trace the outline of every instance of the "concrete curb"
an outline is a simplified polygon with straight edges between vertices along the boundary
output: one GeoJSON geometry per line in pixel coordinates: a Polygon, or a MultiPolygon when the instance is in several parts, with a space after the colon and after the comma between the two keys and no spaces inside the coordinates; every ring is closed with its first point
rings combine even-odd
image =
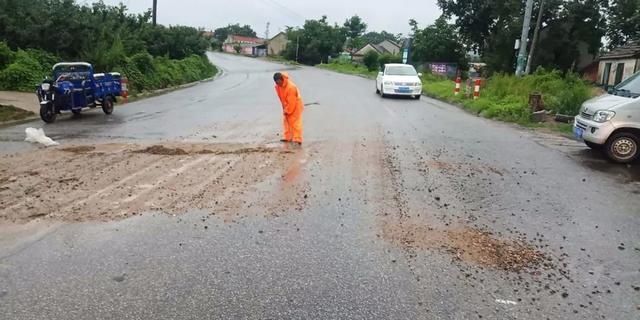
{"type": "Polygon", "coordinates": [[[8,127],[18,125],[25,123],[26,123],[39,119],[39,116],[35,115],[22,119],[18,120],[14,120],[10,121],[0,122],[0,128],[8,127]]]}

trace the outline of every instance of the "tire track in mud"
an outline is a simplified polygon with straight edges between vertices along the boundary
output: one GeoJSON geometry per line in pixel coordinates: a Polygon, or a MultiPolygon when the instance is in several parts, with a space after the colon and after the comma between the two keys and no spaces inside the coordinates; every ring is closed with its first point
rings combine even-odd
{"type": "MultiPolygon", "coordinates": [[[[87,191],[98,185],[117,183],[155,164],[143,163],[138,166],[129,166],[132,157],[115,157],[111,154],[94,153],[79,157],[75,151],[76,155],[69,155],[62,152],[60,161],[29,161],[33,166],[14,176],[17,180],[21,180],[36,176],[40,178],[35,183],[25,188],[24,196],[19,193],[12,193],[13,197],[0,197],[7,206],[3,211],[10,211],[22,207],[29,207],[28,203],[39,200],[47,201],[52,197],[66,196],[68,204],[92,196],[87,191]],[[102,169],[83,173],[90,175],[80,183],[78,178],[74,177],[74,173],[69,173],[70,169],[75,170],[85,167],[102,169]],[[57,184],[67,185],[73,183],[77,183],[72,187],[74,195],[61,195],[59,190],[53,186],[57,184]],[[123,171],[119,168],[124,164],[127,169],[123,171]],[[37,193],[38,190],[46,190],[46,193],[37,193]],[[12,198],[17,200],[10,203],[12,198]]],[[[0,192],[10,190],[8,188],[0,192]]],[[[44,157],[44,153],[39,156],[44,157]]],[[[39,215],[43,213],[35,213],[39,215]]]]}
{"type": "Polygon", "coordinates": [[[7,167],[0,178],[0,202],[4,207],[0,212],[0,221],[24,222],[37,218],[71,221],[119,219],[146,212],[182,213],[194,209],[217,210],[221,207],[226,207],[226,214],[234,214],[238,207],[232,198],[247,192],[257,184],[282,170],[294,155],[289,150],[239,145],[206,145],[182,144],[165,147],[156,146],[145,149],[138,145],[105,144],[105,145],[50,149],[2,157],[0,159],[1,168],[7,167]],[[33,168],[52,166],[60,167],[64,164],[71,165],[74,171],[51,170],[43,173],[8,176],[8,172],[27,172],[33,168]],[[111,165],[100,167],[104,162],[111,165]],[[256,163],[263,163],[256,168],[256,163]]]}

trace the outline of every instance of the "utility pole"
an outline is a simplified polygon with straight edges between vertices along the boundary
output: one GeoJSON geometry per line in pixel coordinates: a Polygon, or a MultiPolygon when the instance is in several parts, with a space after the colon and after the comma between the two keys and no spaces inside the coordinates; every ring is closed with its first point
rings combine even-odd
{"type": "Polygon", "coordinates": [[[157,0],[153,0],[153,4],[152,15],[153,13],[152,19],[152,23],[154,27],[156,26],[157,22],[157,0]]]}
{"type": "Polygon", "coordinates": [[[529,53],[525,70],[525,75],[530,73],[531,71],[531,66],[539,35],[539,31],[541,27],[541,23],[542,19],[544,4],[545,0],[540,0],[540,6],[539,10],[536,24],[534,34],[529,53]]]}
{"type": "Polygon", "coordinates": [[[270,22],[267,22],[266,27],[265,36],[265,40],[269,41],[270,27],[270,22]]]}
{"type": "Polygon", "coordinates": [[[299,48],[299,35],[297,35],[296,53],[296,62],[298,62],[299,48]]]}
{"type": "Polygon", "coordinates": [[[525,13],[524,17],[521,37],[520,42],[520,47],[518,56],[517,60],[516,75],[519,76],[523,75],[525,67],[525,62],[527,55],[527,40],[530,27],[530,23],[532,12],[533,0],[527,0],[526,2],[525,13]]]}

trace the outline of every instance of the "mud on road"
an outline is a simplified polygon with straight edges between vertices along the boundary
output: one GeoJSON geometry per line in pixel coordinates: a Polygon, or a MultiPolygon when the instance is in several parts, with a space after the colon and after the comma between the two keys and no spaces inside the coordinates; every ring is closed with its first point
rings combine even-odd
{"type": "Polygon", "coordinates": [[[0,221],[22,223],[36,218],[69,221],[104,220],[120,219],[147,212],[181,213],[194,209],[208,210],[212,214],[237,214],[240,204],[237,196],[249,191],[259,183],[286,171],[295,155],[296,150],[288,150],[279,145],[273,148],[226,144],[168,144],[147,146],[131,144],[82,145],[0,156],[0,221]]]}

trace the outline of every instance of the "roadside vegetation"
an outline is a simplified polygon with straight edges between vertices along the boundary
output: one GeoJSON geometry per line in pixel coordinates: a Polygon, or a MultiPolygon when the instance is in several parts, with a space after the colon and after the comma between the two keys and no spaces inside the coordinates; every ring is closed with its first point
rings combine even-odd
{"type": "Polygon", "coordinates": [[[329,63],[316,65],[316,67],[346,74],[357,75],[363,76],[368,78],[375,79],[379,71],[385,64],[392,63],[399,63],[403,60],[399,55],[385,54],[380,55],[373,51],[371,51],[364,55],[362,62],[357,62],[342,58],[334,59],[329,63]]]}
{"type": "Polygon", "coordinates": [[[524,124],[531,122],[531,111],[528,105],[530,94],[536,92],[542,94],[545,109],[554,113],[573,115],[577,114],[582,103],[592,97],[592,87],[581,79],[576,74],[570,73],[564,75],[558,71],[548,71],[541,68],[534,73],[523,77],[517,77],[513,75],[501,74],[496,74],[485,81],[482,86],[479,99],[474,100],[472,95],[473,87],[469,88],[463,83],[461,93],[456,97],[454,93],[455,82],[446,78],[428,74],[423,77],[423,90],[426,95],[442,100],[462,105],[466,109],[485,117],[524,124]]]}
{"type": "Polygon", "coordinates": [[[24,119],[35,115],[32,112],[20,109],[10,105],[0,105],[0,123],[4,122],[24,119]]]}
{"type": "Polygon", "coordinates": [[[328,64],[322,64],[316,65],[316,67],[341,73],[353,75],[357,75],[362,76],[368,78],[375,79],[378,72],[377,71],[370,71],[366,66],[356,63],[335,61],[328,64]]]}
{"type": "Polygon", "coordinates": [[[174,86],[211,77],[218,71],[208,61],[205,54],[211,43],[202,36],[202,32],[195,28],[182,26],[152,26],[150,12],[131,14],[124,5],[110,6],[100,2],[88,5],[66,0],[28,0],[18,1],[0,0],[0,5],[3,9],[3,17],[0,21],[0,72],[0,90],[33,91],[36,84],[50,76],[52,64],[62,61],[86,61],[93,64],[96,72],[120,72],[129,78],[131,94],[174,86]]]}

